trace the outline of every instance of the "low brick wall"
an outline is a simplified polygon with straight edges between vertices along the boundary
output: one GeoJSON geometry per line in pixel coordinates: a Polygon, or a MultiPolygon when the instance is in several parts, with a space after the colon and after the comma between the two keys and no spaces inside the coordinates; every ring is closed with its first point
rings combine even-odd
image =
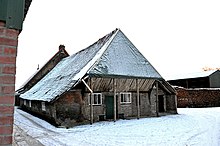
{"type": "Polygon", "coordinates": [[[193,107],[216,107],[220,106],[220,88],[218,89],[211,88],[195,89],[189,89],[177,87],[175,87],[175,88],[177,92],[177,106],[178,108],[193,107]]]}

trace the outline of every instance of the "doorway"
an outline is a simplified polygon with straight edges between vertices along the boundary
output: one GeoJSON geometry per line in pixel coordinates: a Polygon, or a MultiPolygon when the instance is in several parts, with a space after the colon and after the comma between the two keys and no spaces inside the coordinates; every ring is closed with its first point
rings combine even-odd
{"type": "Polygon", "coordinates": [[[106,110],[106,119],[113,119],[114,117],[114,96],[105,96],[105,100],[106,110]]]}
{"type": "Polygon", "coordinates": [[[158,98],[159,112],[165,112],[164,105],[164,96],[163,95],[159,95],[158,98]]]}

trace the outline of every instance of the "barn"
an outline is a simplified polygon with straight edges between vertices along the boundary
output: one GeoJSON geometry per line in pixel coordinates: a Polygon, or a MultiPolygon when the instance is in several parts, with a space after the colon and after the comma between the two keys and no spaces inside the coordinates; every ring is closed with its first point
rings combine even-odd
{"type": "Polygon", "coordinates": [[[211,70],[209,71],[205,71],[201,72],[191,73],[183,75],[176,76],[176,77],[174,76],[167,81],[172,85],[177,86],[178,86],[186,88],[220,88],[220,70],[211,70]]]}
{"type": "Polygon", "coordinates": [[[179,108],[190,107],[194,107],[198,108],[203,107],[219,107],[220,105],[220,70],[210,70],[208,71],[198,72],[186,74],[184,75],[172,76],[168,81],[171,85],[175,86],[175,88],[177,92],[177,107],[179,108]]]}
{"type": "Polygon", "coordinates": [[[52,68],[48,69],[47,73],[36,81],[34,85],[27,89],[18,90],[19,105],[24,109],[42,116],[46,119],[53,121],[56,125],[68,127],[84,123],[91,123],[104,120],[110,120],[115,121],[118,119],[125,119],[158,116],[177,113],[176,90],[168,83],[162,77],[150,63],[139,51],[125,35],[120,29],[116,29],[88,47],[70,56],[67,56],[62,59],[52,68]]]}

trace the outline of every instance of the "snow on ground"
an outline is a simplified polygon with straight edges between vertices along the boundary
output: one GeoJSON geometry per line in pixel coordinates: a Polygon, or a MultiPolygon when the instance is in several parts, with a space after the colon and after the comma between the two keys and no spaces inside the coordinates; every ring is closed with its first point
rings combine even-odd
{"type": "Polygon", "coordinates": [[[172,115],[160,117],[128,120],[121,120],[114,122],[99,122],[92,125],[86,125],[78,126],[68,129],[61,128],[57,128],[44,121],[16,108],[15,111],[15,125],[19,126],[23,130],[28,134],[39,141],[44,145],[57,146],[103,146],[101,145],[110,146],[115,146],[113,145],[122,146],[137,145],[158,146],[174,146],[172,145],[181,146],[216,146],[220,145],[220,108],[186,108],[184,109],[178,109],[178,115],[172,115]]]}

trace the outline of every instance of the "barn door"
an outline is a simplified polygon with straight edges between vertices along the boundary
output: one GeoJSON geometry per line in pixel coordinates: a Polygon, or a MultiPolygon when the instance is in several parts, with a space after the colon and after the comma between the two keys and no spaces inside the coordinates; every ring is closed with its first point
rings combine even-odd
{"type": "Polygon", "coordinates": [[[114,96],[105,96],[105,100],[106,110],[106,119],[113,119],[114,117],[114,96]]]}

